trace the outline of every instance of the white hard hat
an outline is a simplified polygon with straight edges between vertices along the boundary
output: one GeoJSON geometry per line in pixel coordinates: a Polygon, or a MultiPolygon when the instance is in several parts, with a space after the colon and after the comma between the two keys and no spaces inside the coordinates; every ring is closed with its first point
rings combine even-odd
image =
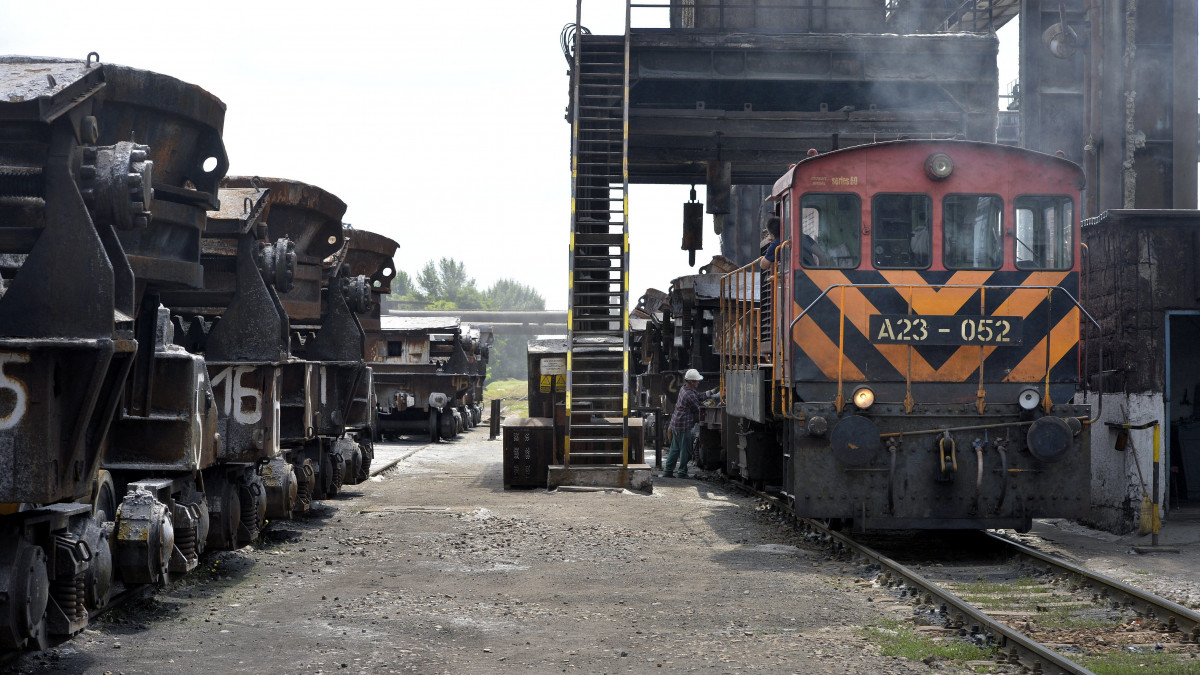
{"type": "Polygon", "coordinates": [[[690,369],[685,372],[684,379],[686,381],[701,381],[703,378],[699,372],[695,369],[690,369]]]}

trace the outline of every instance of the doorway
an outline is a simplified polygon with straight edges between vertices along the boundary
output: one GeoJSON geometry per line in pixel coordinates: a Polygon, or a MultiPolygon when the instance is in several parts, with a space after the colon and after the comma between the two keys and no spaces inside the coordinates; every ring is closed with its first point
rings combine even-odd
{"type": "Polygon", "coordinates": [[[1167,311],[1166,408],[1169,440],[1162,461],[1167,465],[1168,489],[1167,498],[1170,506],[1200,506],[1200,351],[1196,347],[1200,342],[1200,311],[1167,311]]]}

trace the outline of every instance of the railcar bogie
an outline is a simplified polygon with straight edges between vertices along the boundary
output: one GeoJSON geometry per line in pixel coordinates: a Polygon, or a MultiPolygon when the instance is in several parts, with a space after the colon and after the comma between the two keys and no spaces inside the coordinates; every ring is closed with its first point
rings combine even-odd
{"type": "Polygon", "coordinates": [[[371,333],[369,351],[375,376],[375,425],[379,436],[418,435],[434,442],[443,439],[450,440],[477,424],[482,418],[481,404],[492,335],[490,327],[465,325],[456,317],[404,317],[390,316],[381,318],[378,328],[371,333]]]}

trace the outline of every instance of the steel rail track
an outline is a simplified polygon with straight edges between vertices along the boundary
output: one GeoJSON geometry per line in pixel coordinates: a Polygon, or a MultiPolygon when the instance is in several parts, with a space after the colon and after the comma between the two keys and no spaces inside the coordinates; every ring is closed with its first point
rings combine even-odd
{"type": "MultiPolygon", "coordinates": [[[[1007,653],[1001,651],[997,663],[1019,664],[1041,673],[1059,672],[1069,675],[1095,675],[1092,671],[1012,628],[990,617],[983,611],[914,571],[844,534],[830,529],[817,520],[797,517],[787,502],[736,481],[729,482],[737,488],[763,500],[786,513],[802,528],[828,537],[837,547],[872,561],[888,572],[897,584],[915,587],[909,590],[916,600],[915,588],[919,588],[924,596],[924,604],[930,604],[935,598],[944,604],[944,614],[950,614],[951,610],[979,625],[981,632],[1001,637],[1000,647],[1010,649],[1007,653]]],[[[1101,588],[1101,596],[1115,597],[1145,616],[1163,621],[1166,632],[1180,633],[1183,642],[1200,643],[1200,613],[1069,561],[1042,552],[1003,536],[985,531],[985,535],[1019,555],[1049,566],[1061,572],[1085,579],[1093,586],[1101,588]]]]}
{"type": "Polygon", "coordinates": [[[1129,604],[1142,614],[1163,621],[1166,625],[1166,632],[1183,632],[1185,642],[1200,643],[1200,614],[1175,603],[1069,561],[1042,552],[992,532],[983,533],[1021,555],[1050,565],[1064,572],[1079,576],[1129,604]]]}
{"type": "Polygon", "coordinates": [[[1000,637],[996,664],[1005,663],[1024,666],[1033,672],[1048,675],[1096,675],[1092,671],[1001,622],[990,617],[985,612],[903,565],[839,532],[830,529],[816,520],[797,517],[788,504],[778,498],[737,482],[729,481],[733,485],[787,513],[802,528],[827,536],[836,548],[850,551],[877,564],[899,584],[909,586],[914,599],[920,601],[924,595],[924,604],[931,604],[936,598],[943,606],[943,613],[949,616],[955,613],[964,619],[969,618],[974,625],[978,625],[981,633],[1000,637]],[[920,596],[916,595],[917,588],[922,592],[920,596]]]}
{"type": "Polygon", "coordinates": [[[834,531],[811,519],[801,519],[805,527],[827,536],[839,546],[873,562],[891,574],[892,578],[901,586],[909,586],[910,595],[914,589],[920,589],[925,605],[939,600],[947,616],[957,614],[979,626],[981,633],[998,636],[1001,649],[1008,648],[1008,652],[1001,651],[997,658],[1004,657],[1004,663],[1019,664],[1030,668],[1036,673],[1075,675],[1095,675],[1092,671],[988,615],[982,610],[902,564],[839,532],[834,531]]]}

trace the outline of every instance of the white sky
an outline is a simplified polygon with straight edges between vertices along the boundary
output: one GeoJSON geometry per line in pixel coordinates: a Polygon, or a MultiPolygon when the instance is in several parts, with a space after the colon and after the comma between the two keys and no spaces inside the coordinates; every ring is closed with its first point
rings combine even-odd
{"type": "MultiPolygon", "coordinates": [[[[349,204],[345,221],[398,240],[397,267],[413,276],[426,261],[446,255],[462,261],[481,289],[506,276],[534,287],[545,297],[548,309],[565,309],[570,198],[570,130],[563,117],[568,98],[567,64],[557,43],[562,26],[575,20],[575,3],[569,0],[526,0],[518,4],[486,0],[311,3],[218,0],[199,4],[111,0],[96,4],[48,0],[0,0],[0,53],[77,58],[96,50],[104,61],[155,71],[201,86],[227,103],[224,136],[231,173],[294,179],[320,186],[349,204]]],[[[631,304],[650,286],[666,291],[672,278],[691,273],[680,245],[682,210],[690,186],[633,186],[630,196],[631,304]]],[[[596,33],[622,33],[624,0],[586,0],[583,24],[596,33]]],[[[1002,31],[1000,89],[1016,78],[1015,22],[1002,31]]],[[[697,267],[719,251],[719,240],[706,221],[704,252],[697,253],[697,267]]]]}

